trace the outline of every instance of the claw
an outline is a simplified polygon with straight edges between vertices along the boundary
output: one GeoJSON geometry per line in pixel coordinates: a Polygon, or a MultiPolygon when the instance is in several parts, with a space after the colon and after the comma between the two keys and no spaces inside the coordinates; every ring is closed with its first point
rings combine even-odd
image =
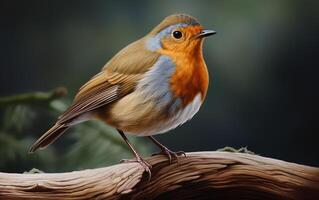
{"type": "Polygon", "coordinates": [[[129,163],[138,162],[144,169],[144,170],[147,174],[148,179],[150,182],[151,178],[151,173],[152,165],[151,165],[147,162],[141,158],[137,158],[135,159],[123,159],[122,158],[121,163],[129,163]]]}
{"type": "Polygon", "coordinates": [[[183,156],[186,157],[186,153],[183,151],[179,151],[175,153],[179,156],[183,156]]]}
{"type": "Polygon", "coordinates": [[[181,156],[181,155],[185,157],[186,157],[186,153],[183,151],[174,152],[166,148],[163,148],[162,151],[156,154],[152,154],[155,155],[166,155],[168,158],[170,165],[172,162],[172,157],[176,159],[177,161],[178,163],[179,161],[179,157],[177,156],[181,156]]]}

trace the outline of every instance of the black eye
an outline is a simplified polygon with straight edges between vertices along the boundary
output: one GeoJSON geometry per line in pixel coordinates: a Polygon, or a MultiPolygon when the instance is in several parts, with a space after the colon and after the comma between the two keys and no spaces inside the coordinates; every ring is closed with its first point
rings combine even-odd
{"type": "Polygon", "coordinates": [[[177,39],[180,39],[182,37],[182,33],[179,31],[174,31],[173,33],[173,37],[177,39]]]}

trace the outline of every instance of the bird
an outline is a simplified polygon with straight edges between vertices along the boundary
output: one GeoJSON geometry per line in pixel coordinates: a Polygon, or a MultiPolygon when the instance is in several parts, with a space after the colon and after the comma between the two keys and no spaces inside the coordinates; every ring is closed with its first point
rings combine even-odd
{"type": "Polygon", "coordinates": [[[71,127],[82,122],[90,120],[99,120],[115,128],[130,148],[135,158],[129,161],[140,163],[147,173],[151,174],[151,165],[144,160],[128,140],[126,134],[147,137],[161,149],[160,153],[166,155],[171,163],[171,158],[178,158],[181,154],[186,156],[184,152],[175,152],[170,150],[155,139],[154,135],[167,132],[189,121],[199,110],[206,96],[209,83],[209,77],[208,70],[203,57],[203,42],[206,37],[215,34],[215,31],[204,29],[197,19],[187,14],[174,14],[168,16],[143,37],[125,47],[107,62],[101,70],[80,88],[72,103],[58,118],[55,124],[46,132],[31,146],[29,153],[33,153],[38,149],[43,149],[53,142],[62,135],[71,127]]]}

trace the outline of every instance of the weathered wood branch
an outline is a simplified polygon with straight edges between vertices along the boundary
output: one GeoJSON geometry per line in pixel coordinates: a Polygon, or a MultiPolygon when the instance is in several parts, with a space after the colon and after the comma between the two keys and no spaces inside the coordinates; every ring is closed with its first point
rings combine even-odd
{"type": "Polygon", "coordinates": [[[167,158],[159,155],[148,158],[147,161],[152,164],[152,177],[150,181],[143,177],[143,169],[138,163],[125,163],[103,168],[63,173],[18,174],[0,173],[0,199],[118,199],[239,199],[284,199],[295,200],[308,199],[314,200],[319,199],[319,168],[311,167],[259,156],[241,153],[215,152],[199,152],[197,153],[188,153],[186,157],[181,157],[178,163],[175,161],[169,165],[167,158]]]}

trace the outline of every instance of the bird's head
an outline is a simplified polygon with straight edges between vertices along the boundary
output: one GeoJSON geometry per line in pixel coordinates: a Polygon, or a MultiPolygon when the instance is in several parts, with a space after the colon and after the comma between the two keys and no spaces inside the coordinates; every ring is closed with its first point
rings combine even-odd
{"type": "Polygon", "coordinates": [[[146,45],[149,50],[154,51],[162,50],[178,52],[191,52],[198,47],[201,47],[202,42],[205,37],[215,34],[217,32],[210,30],[204,30],[198,21],[193,17],[188,15],[182,14],[174,14],[176,15],[171,15],[167,17],[158,25],[147,35],[146,45]]]}

